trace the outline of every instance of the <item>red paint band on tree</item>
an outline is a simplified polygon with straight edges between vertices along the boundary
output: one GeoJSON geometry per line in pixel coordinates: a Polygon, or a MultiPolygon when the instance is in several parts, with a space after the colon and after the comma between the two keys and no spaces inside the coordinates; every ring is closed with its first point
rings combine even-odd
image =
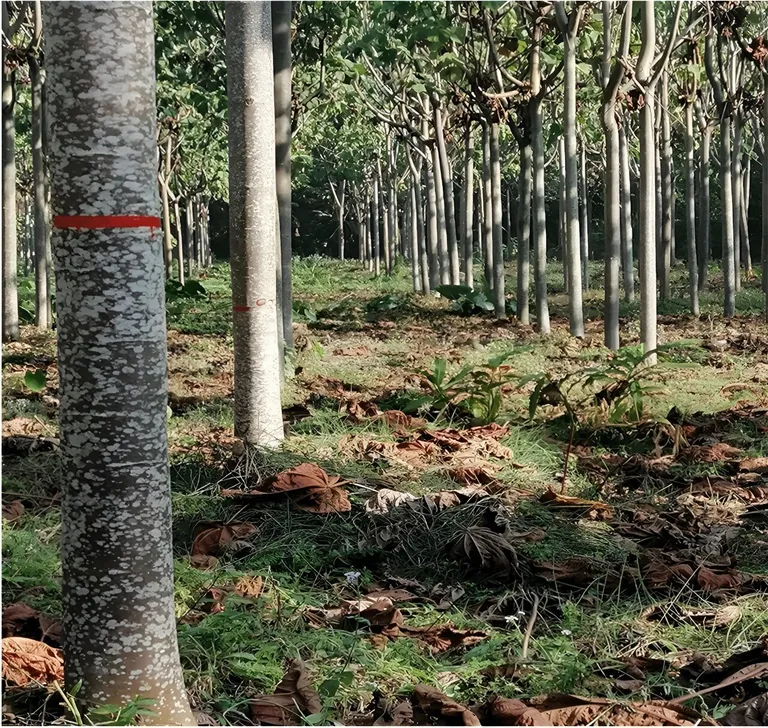
{"type": "Polygon", "coordinates": [[[110,229],[146,227],[153,228],[159,228],[161,223],[160,217],[135,215],[119,215],[97,216],[80,215],[68,216],[61,215],[53,217],[53,227],[60,229],[110,229]]]}
{"type": "Polygon", "coordinates": [[[251,306],[234,306],[233,305],[232,310],[236,312],[247,312],[251,310],[251,306]]]}

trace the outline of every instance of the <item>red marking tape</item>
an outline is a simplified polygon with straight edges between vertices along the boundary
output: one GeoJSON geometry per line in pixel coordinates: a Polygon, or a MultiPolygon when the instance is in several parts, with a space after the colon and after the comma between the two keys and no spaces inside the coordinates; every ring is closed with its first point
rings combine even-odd
{"type": "Polygon", "coordinates": [[[236,312],[247,312],[251,310],[251,306],[234,306],[233,305],[232,310],[236,312]]]}
{"type": "Polygon", "coordinates": [[[82,215],[66,216],[61,215],[53,217],[53,227],[60,229],[107,229],[147,227],[152,228],[159,228],[161,223],[160,217],[135,215],[119,215],[97,216],[82,215]]]}

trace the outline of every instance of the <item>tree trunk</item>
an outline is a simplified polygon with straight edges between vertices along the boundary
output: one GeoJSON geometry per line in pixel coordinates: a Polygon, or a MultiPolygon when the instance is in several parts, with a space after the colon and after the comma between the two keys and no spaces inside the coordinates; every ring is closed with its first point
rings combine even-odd
{"type": "Polygon", "coordinates": [[[41,329],[51,328],[51,313],[50,290],[48,271],[48,232],[46,220],[45,181],[45,156],[43,146],[43,131],[42,104],[43,82],[42,72],[35,56],[29,56],[32,116],[32,147],[34,218],[35,252],[35,281],[36,303],[35,312],[36,326],[41,329]]]}
{"type": "Polygon", "coordinates": [[[170,197],[168,188],[172,167],[171,159],[172,149],[172,138],[169,133],[166,138],[164,155],[161,161],[163,169],[159,175],[160,191],[161,195],[163,222],[163,243],[164,265],[166,278],[172,278],[172,273],[173,245],[171,228],[170,213],[170,197]]]}
{"type": "Polygon", "coordinates": [[[741,233],[740,237],[741,243],[741,258],[748,281],[753,277],[751,250],[748,225],[748,211],[750,200],[751,174],[751,154],[745,153],[742,165],[742,189],[741,191],[742,197],[740,227],[741,233]]]}
{"type": "Polygon", "coordinates": [[[292,72],[291,41],[291,20],[292,2],[272,1],[271,6],[273,70],[274,75],[275,152],[277,201],[279,221],[280,256],[276,264],[281,266],[281,288],[280,303],[284,345],[287,350],[293,350],[292,269],[292,239],[291,140],[292,72]]]}
{"type": "Polygon", "coordinates": [[[517,253],[517,286],[516,295],[517,317],[520,323],[526,326],[530,324],[529,294],[530,284],[531,211],[533,150],[530,143],[524,143],[520,149],[520,166],[518,192],[519,210],[518,214],[517,253]]]}
{"type": "Polygon", "coordinates": [[[654,1],[641,3],[641,30],[642,46],[638,63],[638,80],[645,86],[644,103],[640,110],[639,150],[640,164],[639,223],[639,253],[640,317],[640,340],[650,364],[656,363],[655,351],[657,347],[657,326],[656,229],[657,225],[656,202],[656,153],[654,116],[655,112],[655,89],[650,79],[651,63],[655,50],[655,14],[654,1]]]}
{"type": "Polygon", "coordinates": [[[280,399],[280,353],[278,343],[278,323],[276,273],[278,263],[276,245],[276,165],[265,161],[275,159],[275,119],[271,8],[265,3],[230,3],[226,8],[227,64],[227,90],[229,109],[229,135],[230,239],[233,306],[235,434],[249,445],[272,447],[278,446],[284,437],[280,399]]]}
{"type": "Polygon", "coordinates": [[[672,208],[673,186],[671,128],[668,110],[669,100],[669,77],[668,72],[664,72],[661,77],[660,90],[659,113],[661,117],[661,144],[659,148],[660,161],[661,225],[660,256],[660,279],[661,299],[669,300],[671,293],[671,283],[670,279],[673,241],[673,212],[672,208]]]}
{"type": "Polygon", "coordinates": [[[419,253],[420,247],[419,237],[420,233],[420,218],[418,202],[416,196],[417,179],[412,175],[408,190],[408,230],[410,249],[412,284],[414,291],[419,292],[423,291],[422,281],[420,267],[420,257],[419,253]]]}
{"type": "Polygon", "coordinates": [[[380,217],[380,181],[379,179],[380,169],[378,166],[374,171],[373,180],[371,215],[372,240],[374,272],[375,277],[379,277],[381,272],[380,217]]]}
{"type": "Polygon", "coordinates": [[[342,180],[340,184],[340,189],[338,195],[337,213],[338,235],[338,246],[339,258],[341,261],[345,261],[345,237],[344,233],[345,213],[345,204],[346,180],[342,180]]]}
{"type": "Polygon", "coordinates": [[[386,185],[381,166],[380,160],[377,160],[379,203],[379,209],[381,217],[381,238],[380,245],[383,254],[384,266],[385,272],[389,275],[392,271],[390,221],[389,210],[386,198],[385,189],[386,185]]]}
{"type": "Polygon", "coordinates": [[[364,244],[365,254],[366,268],[369,272],[373,272],[373,244],[372,240],[373,234],[372,216],[371,211],[372,205],[370,189],[366,189],[364,212],[365,236],[364,244]]]}
{"type": "Polygon", "coordinates": [[[185,207],[187,247],[187,273],[189,278],[193,278],[195,261],[194,228],[193,198],[188,196],[185,207]]]}
{"type": "Polygon", "coordinates": [[[762,184],[761,197],[762,201],[761,228],[761,260],[762,286],[765,297],[765,317],[768,322],[768,214],[765,214],[768,209],[768,72],[764,71],[762,76],[763,82],[763,106],[762,110],[763,134],[762,184]]]}
{"type": "Polygon", "coordinates": [[[699,305],[698,264],[697,260],[696,229],[695,161],[693,127],[693,108],[692,103],[685,103],[685,135],[686,173],[686,217],[688,269],[689,279],[689,294],[691,311],[694,316],[698,316],[700,312],[699,305]]]}
{"type": "Polygon", "coordinates": [[[699,150],[699,167],[698,171],[699,181],[698,209],[700,213],[699,226],[697,231],[698,261],[699,268],[698,275],[700,291],[706,290],[708,283],[708,267],[710,255],[710,217],[711,203],[709,174],[712,128],[705,122],[702,126],[700,122],[701,138],[699,150]]]}
{"type": "Polygon", "coordinates": [[[733,146],[731,152],[731,172],[733,216],[733,230],[734,274],[735,292],[739,291],[741,287],[741,237],[740,233],[743,184],[741,166],[741,148],[742,126],[740,115],[737,110],[732,117],[733,146]]]}
{"type": "Polygon", "coordinates": [[[163,263],[155,232],[160,226],[156,163],[154,51],[152,6],[144,3],[44,3],[50,93],[48,108],[56,273],[59,291],[58,351],[63,499],[61,517],[62,594],[66,688],[81,685],[77,698],[91,704],[124,706],[138,695],[155,701],[143,722],[158,725],[195,725],[182,680],[177,644],[171,535],[171,505],[166,427],[167,390],[163,263]],[[117,215],[139,215],[141,226],[118,227],[117,215]]]}
{"type": "Polygon", "coordinates": [[[176,225],[177,241],[178,280],[181,285],[185,285],[184,258],[184,252],[182,226],[178,196],[174,200],[174,213],[176,225]]]}
{"type": "Polygon", "coordinates": [[[589,234],[589,214],[588,187],[586,157],[586,152],[582,143],[580,158],[580,205],[579,209],[580,215],[580,244],[582,275],[582,287],[585,291],[589,290],[589,234]]]}
{"type": "Polygon", "coordinates": [[[451,284],[450,258],[448,244],[446,203],[438,150],[437,145],[432,146],[432,165],[435,182],[435,187],[438,237],[438,252],[440,284],[451,284]]]}
{"type": "Polygon", "coordinates": [[[569,308],[569,329],[572,336],[583,338],[584,328],[582,298],[582,287],[578,190],[579,164],[576,128],[576,35],[569,32],[564,35],[564,127],[565,160],[566,226],[565,230],[567,253],[569,308]]]}
{"type": "Polygon", "coordinates": [[[563,268],[564,286],[564,293],[569,293],[568,266],[567,245],[566,232],[566,202],[565,151],[564,138],[561,136],[558,143],[558,161],[559,165],[558,192],[558,245],[563,268]]]}
{"type": "Polygon", "coordinates": [[[426,150],[426,158],[424,162],[424,173],[426,177],[427,201],[427,218],[428,224],[427,233],[429,265],[428,269],[429,273],[430,291],[440,285],[440,262],[438,250],[439,226],[438,220],[436,186],[435,171],[432,161],[432,155],[426,150]]]}
{"type": "MultiPolygon", "coordinates": [[[[547,246],[544,144],[540,96],[536,95],[531,97],[531,124],[533,179],[532,204],[534,268],[534,280],[536,304],[536,321],[538,334],[546,335],[551,332],[548,302],[547,279],[547,246]]],[[[538,50],[538,42],[534,45],[538,50]]]]}
{"type": "Polygon", "coordinates": [[[492,194],[491,169],[490,146],[490,132],[488,123],[484,123],[482,129],[483,151],[483,167],[482,171],[483,191],[483,247],[484,269],[486,284],[490,290],[493,286],[493,277],[494,265],[492,194]]]}
{"type": "Polygon", "coordinates": [[[441,172],[445,213],[445,225],[447,245],[447,256],[449,268],[449,282],[454,285],[460,285],[460,265],[455,220],[455,216],[452,167],[446,149],[441,106],[439,100],[435,98],[433,102],[433,115],[437,150],[441,172]]]}
{"type": "MultiPolygon", "coordinates": [[[[6,65],[6,43],[3,41],[2,64],[2,199],[2,342],[18,341],[19,333],[17,272],[16,192],[15,129],[13,110],[15,102],[14,87],[14,74],[6,65]]],[[[5,17],[5,6],[2,13],[5,17]]]]}
{"type": "Polygon", "coordinates": [[[491,175],[493,242],[493,298],[496,319],[506,319],[505,294],[505,279],[502,228],[501,169],[500,171],[499,123],[495,121],[490,124],[490,153],[491,175]]]}
{"type": "Polygon", "coordinates": [[[474,164],[472,142],[471,127],[468,123],[465,132],[464,182],[462,192],[460,216],[462,237],[461,244],[463,267],[464,284],[470,288],[474,286],[473,275],[473,231],[474,199],[473,195],[474,187],[474,164]]]}
{"type": "Polygon", "coordinates": [[[720,129],[720,174],[722,206],[721,214],[722,218],[722,251],[724,286],[724,317],[729,318],[735,315],[736,277],[734,247],[734,222],[733,191],[731,165],[732,119],[729,115],[724,115],[721,120],[720,129]]]}
{"type": "Polygon", "coordinates": [[[623,124],[619,132],[619,137],[621,164],[621,225],[622,265],[624,296],[626,302],[634,302],[634,274],[633,235],[631,193],[631,178],[629,164],[629,152],[625,129],[623,124]]]}

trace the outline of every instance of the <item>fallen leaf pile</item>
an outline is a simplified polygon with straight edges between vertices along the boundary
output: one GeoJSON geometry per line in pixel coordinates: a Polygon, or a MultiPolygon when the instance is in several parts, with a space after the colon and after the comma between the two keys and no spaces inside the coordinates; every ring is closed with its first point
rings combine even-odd
{"type": "Polygon", "coordinates": [[[352,509],[346,490],[342,487],[346,482],[339,476],[331,476],[314,463],[304,463],[284,471],[260,483],[258,487],[247,491],[228,489],[221,490],[221,496],[249,501],[254,499],[273,498],[285,496],[290,498],[295,507],[301,510],[317,514],[341,513],[352,509]]]}
{"type": "Polygon", "coordinates": [[[257,532],[257,528],[250,523],[232,523],[228,524],[214,523],[207,523],[199,525],[195,532],[191,552],[190,563],[198,569],[210,569],[215,567],[218,562],[217,556],[226,551],[239,551],[250,546],[249,538],[257,532]]]}

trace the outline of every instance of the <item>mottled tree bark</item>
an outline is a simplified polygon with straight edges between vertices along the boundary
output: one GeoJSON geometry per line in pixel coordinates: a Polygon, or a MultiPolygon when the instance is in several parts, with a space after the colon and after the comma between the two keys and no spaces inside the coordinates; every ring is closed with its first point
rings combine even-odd
{"type": "Polygon", "coordinates": [[[58,331],[61,447],[63,488],[61,539],[66,682],[69,689],[81,682],[79,697],[89,703],[123,705],[139,696],[156,701],[143,722],[158,725],[195,725],[183,685],[177,647],[173,595],[170,494],[166,426],[167,387],[163,263],[157,236],[159,205],[156,171],[154,44],[151,5],[139,2],[59,2],[43,4],[47,31],[49,137],[54,221],[53,241],[58,289],[58,331]],[[122,228],[115,215],[143,216],[147,225],[122,228]],[[85,216],[98,224],[88,230],[69,216],[85,216]]]}
{"type": "Polygon", "coordinates": [[[483,200],[483,244],[484,272],[487,286],[492,289],[493,283],[494,258],[493,237],[492,187],[491,176],[490,131],[488,123],[484,123],[482,127],[483,155],[482,180],[483,200]]]}
{"type": "Polygon", "coordinates": [[[751,249],[748,225],[748,211],[750,200],[751,172],[751,155],[745,152],[742,164],[742,186],[741,191],[742,199],[740,221],[741,256],[742,264],[748,280],[753,276],[751,249]]]}
{"type": "Polygon", "coordinates": [[[742,197],[743,184],[741,166],[741,152],[742,122],[740,114],[736,111],[732,117],[732,130],[731,171],[733,219],[734,286],[737,293],[741,287],[741,233],[740,227],[741,219],[742,197]]]}
{"type": "Polygon", "coordinates": [[[660,275],[660,286],[662,299],[667,300],[671,297],[671,283],[670,278],[673,253],[673,179],[672,160],[671,127],[668,110],[669,100],[669,78],[668,73],[664,72],[661,79],[659,111],[661,118],[660,166],[661,182],[660,188],[662,205],[661,210],[661,230],[660,253],[661,258],[660,275]]]}
{"type": "MultiPolygon", "coordinates": [[[[14,88],[14,73],[6,64],[6,43],[3,41],[2,60],[2,242],[2,340],[6,342],[19,340],[19,332],[17,270],[16,194],[15,127],[13,109],[15,101],[14,88]]],[[[2,9],[3,30],[7,31],[8,22],[5,2],[2,9]]]]}
{"type": "Polygon", "coordinates": [[[292,68],[291,45],[291,22],[292,2],[272,1],[271,5],[272,27],[272,48],[274,69],[275,154],[277,199],[279,222],[280,257],[276,264],[280,266],[281,293],[280,298],[283,340],[285,349],[293,349],[292,269],[292,240],[291,141],[292,68]]]}
{"type": "Polygon", "coordinates": [[[227,62],[227,87],[229,114],[229,139],[230,241],[233,306],[235,434],[250,445],[273,447],[279,445],[284,436],[280,400],[280,353],[278,345],[278,322],[276,272],[278,263],[276,245],[277,216],[276,191],[274,79],[270,6],[265,3],[232,2],[226,6],[227,62]]]}
{"type": "Polygon", "coordinates": [[[378,183],[379,205],[378,209],[381,216],[381,234],[380,247],[383,254],[384,270],[389,275],[392,270],[392,252],[389,210],[386,197],[385,189],[386,187],[384,175],[382,173],[381,161],[377,159],[377,173],[378,183]]]}
{"type": "Polygon", "coordinates": [[[172,166],[171,156],[172,152],[172,136],[168,134],[165,141],[165,149],[163,157],[161,159],[161,170],[158,176],[161,196],[163,223],[163,251],[165,274],[167,278],[172,278],[172,268],[173,250],[170,213],[170,195],[168,187],[172,166]]]}
{"type": "Polygon", "coordinates": [[[629,152],[625,129],[623,124],[619,131],[619,138],[621,165],[621,240],[622,274],[624,297],[625,301],[630,302],[634,301],[634,265],[631,190],[631,179],[629,163],[629,152]]]}
{"type": "Polygon", "coordinates": [[[699,316],[699,294],[696,237],[696,211],[695,178],[696,172],[693,129],[693,106],[691,101],[684,104],[685,117],[686,201],[687,260],[689,279],[689,294],[691,311],[694,316],[699,316]]]}
{"type": "Polygon", "coordinates": [[[193,278],[195,262],[195,246],[194,242],[195,238],[194,228],[193,197],[188,197],[186,201],[185,210],[187,241],[187,273],[189,278],[193,278]]]}
{"type": "Polygon", "coordinates": [[[381,249],[380,226],[380,191],[379,168],[378,165],[373,174],[373,186],[371,196],[371,216],[373,271],[376,277],[380,276],[381,270],[381,249]]]}
{"type": "Polygon", "coordinates": [[[468,124],[465,132],[464,183],[463,181],[460,217],[461,225],[461,236],[462,264],[464,280],[464,284],[472,288],[474,284],[473,277],[473,233],[474,199],[473,195],[474,189],[474,164],[471,128],[468,124]]]}
{"type": "MultiPolygon", "coordinates": [[[[439,101],[436,97],[432,99],[433,111],[433,121],[435,133],[437,157],[439,162],[442,184],[442,196],[444,209],[446,246],[445,259],[441,252],[441,264],[447,263],[448,269],[448,282],[454,285],[460,285],[460,267],[455,217],[452,168],[446,149],[441,106],[439,101]]],[[[446,277],[441,271],[441,281],[445,282],[446,277]]]]}
{"type": "Polygon", "coordinates": [[[184,256],[184,251],[182,225],[181,219],[179,202],[178,197],[175,197],[173,202],[176,227],[177,241],[178,278],[180,285],[185,285],[184,256]]]}
{"type": "Polygon", "coordinates": [[[440,285],[440,263],[438,249],[439,226],[438,221],[435,172],[432,162],[432,156],[426,148],[425,151],[424,172],[426,180],[427,200],[426,208],[427,212],[427,236],[429,267],[428,265],[430,291],[440,285]]]}
{"type": "Polygon", "coordinates": [[[520,149],[520,163],[518,199],[519,204],[517,240],[518,244],[517,259],[517,280],[516,295],[517,317],[520,323],[526,326],[530,324],[529,290],[530,286],[530,266],[531,220],[532,182],[533,151],[531,143],[524,143],[520,149]]]}
{"type": "Polygon", "coordinates": [[[429,269],[429,256],[427,242],[427,233],[424,216],[424,207],[422,199],[422,165],[427,163],[415,161],[416,154],[408,150],[407,156],[411,174],[416,239],[419,264],[420,284],[419,290],[425,294],[429,294],[431,290],[431,285],[429,269]]]}
{"type": "Polygon", "coordinates": [[[437,241],[438,245],[439,275],[441,284],[451,284],[450,258],[448,241],[447,224],[446,203],[438,148],[436,144],[432,148],[432,167],[434,178],[435,191],[438,235],[437,241]]]}
{"type": "Polygon", "coordinates": [[[698,270],[699,290],[706,290],[708,282],[708,268],[710,256],[710,220],[711,202],[709,173],[711,148],[712,128],[702,114],[699,123],[701,136],[699,148],[698,171],[698,199],[697,209],[700,214],[697,234],[698,258],[699,272],[698,270]]]}
{"type": "Polygon", "coordinates": [[[490,156],[491,178],[492,206],[493,276],[493,287],[492,292],[496,319],[506,319],[505,296],[505,279],[502,228],[502,215],[501,182],[499,136],[500,127],[498,121],[493,121],[490,126],[490,156]]]}
{"type": "Polygon", "coordinates": [[[35,254],[35,322],[39,329],[50,329],[52,322],[51,317],[50,284],[48,273],[49,242],[46,216],[45,157],[43,146],[43,122],[42,111],[43,77],[37,58],[31,55],[29,61],[32,114],[32,133],[31,140],[32,152],[35,254]]]}
{"type": "Polygon", "coordinates": [[[580,203],[579,207],[580,221],[580,245],[582,276],[582,289],[585,291],[589,290],[589,268],[588,266],[590,254],[589,241],[589,217],[590,207],[588,199],[588,185],[586,159],[586,152],[582,144],[580,155],[579,180],[580,194],[580,203]]]}
{"type": "Polygon", "coordinates": [[[530,103],[533,182],[532,203],[534,269],[534,281],[536,305],[536,322],[538,334],[550,334],[550,323],[546,274],[547,254],[544,141],[541,105],[541,80],[540,57],[541,27],[537,24],[534,28],[531,47],[530,68],[531,99],[530,103]]]}

